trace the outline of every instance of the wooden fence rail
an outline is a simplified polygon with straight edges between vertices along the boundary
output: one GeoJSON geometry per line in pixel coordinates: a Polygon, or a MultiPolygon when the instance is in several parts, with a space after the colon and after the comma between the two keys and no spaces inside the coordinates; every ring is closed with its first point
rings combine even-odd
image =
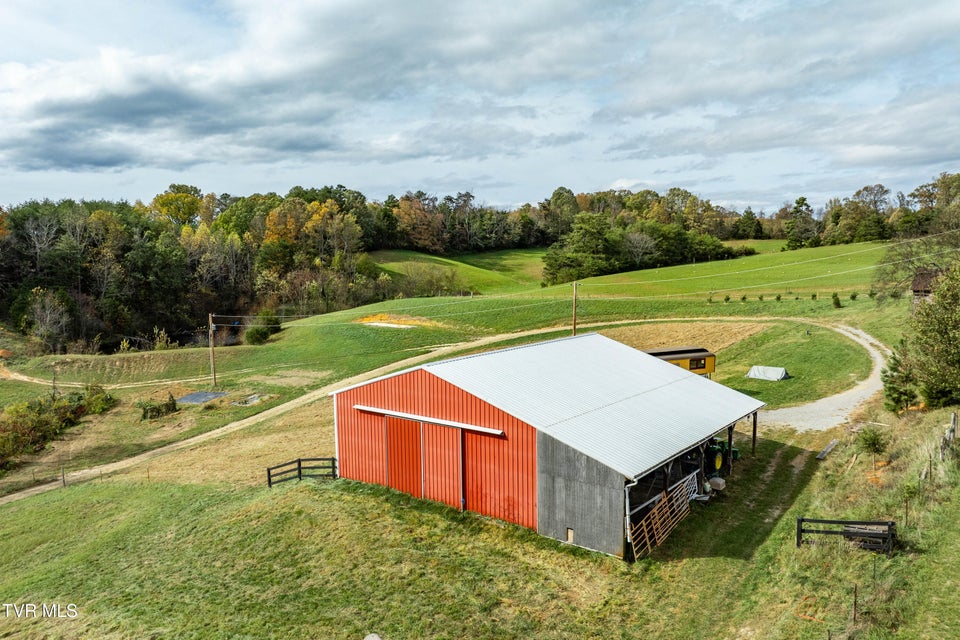
{"type": "Polygon", "coordinates": [[[797,517],[796,540],[797,547],[802,546],[804,534],[840,535],[866,549],[885,551],[888,556],[892,555],[893,547],[896,537],[896,524],[892,521],[861,521],[816,519],[797,517]],[[841,528],[835,529],[807,528],[807,525],[827,525],[841,528]]]}
{"type": "Polygon", "coordinates": [[[294,479],[301,480],[305,477],[337,479],[337,459],[332,458],[300,458],[267,468],[267,481],[270,488],[275,484],[294,479]]]}

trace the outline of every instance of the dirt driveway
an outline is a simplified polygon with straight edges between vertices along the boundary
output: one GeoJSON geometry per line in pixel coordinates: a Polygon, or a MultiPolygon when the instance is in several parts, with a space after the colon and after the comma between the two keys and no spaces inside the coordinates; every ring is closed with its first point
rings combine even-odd
{"type": "Polygon", "coordinates": [[[791,427],[798,431],[825,430],[847,423],[851,415],[858,407],[882,390],[881,371],[890,352],[887,348],[874,338],[861,330],[842,325],[828,327],[859,343],[870,355],[874,363],[869,376],[848,390],[804,405],[760,412],[758,421],[764,425],[783,425],[791,427]]]}

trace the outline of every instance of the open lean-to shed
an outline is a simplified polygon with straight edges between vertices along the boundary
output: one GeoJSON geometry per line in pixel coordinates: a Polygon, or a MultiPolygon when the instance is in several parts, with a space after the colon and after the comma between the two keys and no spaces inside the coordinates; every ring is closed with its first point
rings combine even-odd
{"type": "Polygon", "coordinates": [[[621,557],[638,556],[657,545],[689,508],[689,500],[705,492],[705,480],[733,464],[732,427],[764,406],[762,402],[599,334],[587,334],[425,364],[334,392],[336,446],[340,477],[388,486],[410,494],[519,524],[552,538],[621,557]]]}

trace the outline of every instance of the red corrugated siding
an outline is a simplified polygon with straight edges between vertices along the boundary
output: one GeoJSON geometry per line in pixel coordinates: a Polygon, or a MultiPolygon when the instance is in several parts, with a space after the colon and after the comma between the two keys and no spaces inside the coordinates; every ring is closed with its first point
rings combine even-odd
{"type": "Polygon", "coordinates": [[[387,486],[422,498],[421,445],[420,423],[393,417],[386,417],[386,432],[387,486]]]}
{"type": "MultiPolygon", "coordinates": [[[[536,499],[536,432],[531,426],[423,370],[415,371],[351,389],[336,396],[340,475],[347,478],[388,485],[386,468],[391,447],[385,445],[385,432],[389,432],[392,446],[394,430],[385,426],[395,419],[356,411],[352,406],[359,404],[503,430],[503,438],[466,431],[463,435],[463,463],[466,509],[512,522],[535,529],[537,524],[536,499]]],[[[403,483],[402,491],[460,507],[461,480],[460,473],[460,429],[424,424],[422,434],[416,442],[403,440],[396,443],[406,454],[396,461],[390,456],[390,487],[403,483]],[[406,471],[394,470],[395,464],[408,464],[406,471]],[[419,451],[419,458],[413,462],[412,450],[419,451]],[[411,478],[418,475],[416,484],[411,478]],[[395,472],[408,475],[395,476],[395,472]]]]}
{"type": "Polygon", "coordinates": [[[458,429],[425,423],[423,427],[423,456],[424,498],[445,503],[456,508],[461,507],[460,452],[460,433],[458,429]]]}

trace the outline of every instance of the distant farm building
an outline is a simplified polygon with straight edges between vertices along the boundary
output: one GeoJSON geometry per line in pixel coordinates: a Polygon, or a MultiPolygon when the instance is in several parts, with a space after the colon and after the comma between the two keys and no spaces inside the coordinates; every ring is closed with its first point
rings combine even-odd
{"type": "MultiPolygon", "coordinates": [[[[599,334],[587,334],[422,365],[334,392],[337,459],[341,477],[388,486],[409,494],[523,525],[551,538],[621,557],[640,556],[659,543],[689,510],[689,500],[709,492],[710,478],[731,467],[736,454],[732,446],[734,424],[756,413],[764,403],[599,334]]],[[[721,487],[724,480],[714,477],[713,487],[721,487]]]]}
{"type": "Polygon", "coordinates": [[[914,306],[922,302],[929,302],[932,298],[936,282],[942,273],[942,270],[936,269],[919,269],[915,275],[911,284],[911,288],[913,296],[914,306]]]}
{"type": "Polygon", "coordinates": [[[649,354],[692,372],[709,377],[716,369],[716,355],[705,348],[692,346],[668,347],[643,350],[649,354]]]}

